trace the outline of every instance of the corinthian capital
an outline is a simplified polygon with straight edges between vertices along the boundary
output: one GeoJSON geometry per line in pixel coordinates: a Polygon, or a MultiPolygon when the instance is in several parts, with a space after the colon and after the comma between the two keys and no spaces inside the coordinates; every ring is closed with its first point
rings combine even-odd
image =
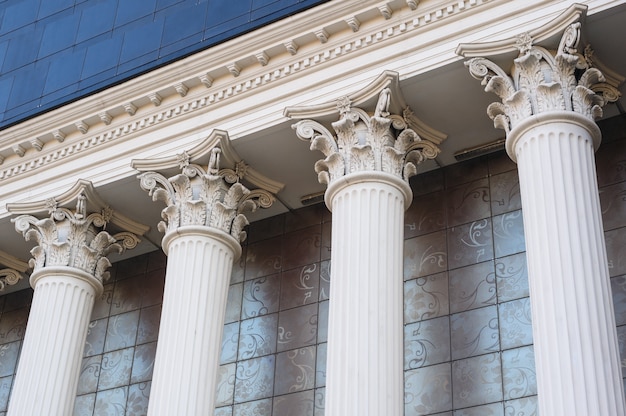
{"type": "Polygon", "coordinates": [[[472,58],[465,63],[473,77],[482,81],[486,91],[496,93],[502,102],[492,102],[487,111],[489,116],[494,122],[495,127],[504,129],[507,133],[528,117],[552,111],[569,111],[577,113],[592,121],[602,116],[602,106],[609,101],[615,101],[619,96],[619,91],[606,82],[602,72],[593,66],[591,49],[587,47],[584,54],[579,53],[580,29],[580,21],[568,25],[564,31],[557,49],[552,51],[533,44],[533,37],[528,33],[518,36],[516,43],[519,54],[514,60],[510,74],[490,60],[480,57],[472,58]]]}
{"type": "Polygon", "coordinates": [[[161,212],[164,220],[159,223],[158,228],[161,232],[169,233],[182,226],[205,226],[215,228],[225,232],[242,242],[247,236],[243,229],[249,223],[243,212],[253,212],[259,207],[268,208],[273,202],[274,198],[268,191],[262,190],[251,191],[238,181],[246,175],[248,168],[243,162],[237,163],[234,169],[220,169],[221,148],[216,146],[211,149],[209,161],[206,169],[190,161],[191,157],[187,152],[177,156],[180,173],[168,178],[160,173],[154,172],[146,172],[139,175],[141,188],[148,191],[154,201],[161,200],[168,206],[161,212]]]}
{"type": "Polygon", "coordinates": [[[46,204],[49,212],[49,217],[41,219],[32,215],[20,215],[12,220],[17,231],[22,233],[26,240],[33,240],[38,244],[30,251],[33,257],[28,264],[36,271],[43,268],[53,266],[63,266],[76,268],[92,275],[101,281],[106,280],[109,275],[106,270],[112,265],[107,257],[112,252],[121,253],[126,249],[134,248],[139,243],[139,238],[133,233],[124,231],[113,235],[104,230],[114,214],[109,207],[104,207],[101,212],[87,213],[87,197],[84,191],[77,195],[76,209],[73,211],[67,208],[60,207],[55,199],[48,200],[46,204]]]}
{"type": "Polygon", "coordinates": [[[403,107],[400,114],[391,114],[390,109],[392,89],[386,86],[380,93],[373,113],[369,113],[363,109],[353,107],[351,101],[347,96],[337,101],[336,108],[340,116],[339,120],[331,124],[335,135],[320,123],[312,120],[302,120],[292,126],[300,139],[310,141],[310,150],[318,150],[325,154],[325,159],[320,160],[314,165],[320,183],[329,185],[337,179],[355,172],[372,171],[385,172],[406,180],[417,173],[417,165],[426,160],[435,158],[440,151],[436,144],[428,140],[423,140],[411,127],[413,115],[409,107],[403,107]]]}

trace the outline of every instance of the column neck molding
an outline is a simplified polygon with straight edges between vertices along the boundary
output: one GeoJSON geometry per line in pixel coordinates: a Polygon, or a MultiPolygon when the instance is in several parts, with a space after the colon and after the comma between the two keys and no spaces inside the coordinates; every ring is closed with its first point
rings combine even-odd
{"type": "Polygon", "coordinates": [[[542,113],[529,117],[523,120],[514,128],[508,133],[506,143],[506,149],[507,153],[512,160],[517,162],[516,146],[520,139],[525,137],[528,131],[538,128],[538,126],[543,126],[555,123],[559,123],[570,124],[582,127],[588,132],[591,141],[595,150],[597,150],[601,142],[601,132],[596,123],[585,116],[571,111],[551,111],[553,112],[542,113]]]}
{"type": "Polygon", "coordinates": [[[365,185],[374,183],[387,185],[398,189],[404,197],[404,209],[406,210],[412,202],[413,194],[409,184],[404,180],[394,175],[384,172],[367,171],[363,172],[357,172],[346,175],[330,184],[325,193],[325,202],[328,208],[332,211],[334,197],[348,187],[361,184],[365,185]]]}
{"type": "Polygon", "coordinates": [[[170,246],[179,238],[209,238],[220,242],[230,249],[233,253],[233,259],[236,260],[241,256],[242,249],[239,240],[222,230],[212,227],[188,225],[190,226],[182,226],[166,233],[162,241],[162,248],[166,255],[169,253],[170,246]]]}
{"type": "Polygon", "coordinates": [[[103,284],[102,280],[87,272],[74,267],[60,266],[50,266],[38,270],[32,273],[29,280],[32,287],[35,288],[39,281],[48,277],[54,277],[71,278],[82,281],[90,285],[94,289],[96,298],[103,292],[103,284]]]}

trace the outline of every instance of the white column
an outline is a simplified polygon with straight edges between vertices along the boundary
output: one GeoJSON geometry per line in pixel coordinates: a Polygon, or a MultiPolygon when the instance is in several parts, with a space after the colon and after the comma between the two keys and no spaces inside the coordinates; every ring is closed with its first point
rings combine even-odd
{"type": "MultiPolygon", "coordinates": [[[[112,210],[105,210],[103,214],[94,213],[86,215],[86,196],[82,192],[78,197],[76,213],[47,202],[50,218],[39,219],[30,215],[22,215],[14,219],[17,231],[22,232],[26,240],[35,240],[39,244],[30,252],[33,256],[29,264],[35,269],[30,278],[34,294],[7,414],[11,416],[37,415],[56,416],[67,416],[73,413],[82,356],[95,296],[100,295],[103,289],[102,280],[108,278],[107,268],[112,266],[106,256],[112,252],[120,253],[126,248],[133,248],[140,241],[133,233],[123,232],[113,235],[101,230],[106,226],[112,215],[112,210]]],[[[19,211],[19,207],[15,203],[13,207],[19,211]]],[[[24,205],[35,207],[36,203],[24,205]]]]}
{"type": "Polygon", "coordinates": [[[207,227],[179,227],[176,233],[167,234],[163,242],[163,248],[168,257],[163,305],[149,405],[148,415],[211,415],[214,409],[216,376],[218,368],[226,302],[233,262],[242,253],[238,240],[220,230],[207,227]]]}
{"type": "Polygon", "coordinates": [[[514,79],[493,63],[483,58],[474,58],[467,63],[473,76],[483,80],[486,90],[497,93],[504,103],[491,103],[488,112],[497,126],[507,130],[507,152],[518,164],[527,253],[539,406],[540,414],[554,416],[625,415],[624,394],[594,158],[594,152],[601,140],[600,130],[593,120],[602,114],[601,106],[606,100],[593,90],[615,94],[607,83],[596,89],[596,84],[605,82],[603,75],[577,52],[580,24],[575,22],[566,29],[555,55],[533,44],[529,35],[518,38],[519,57],[514,61],[514,79]]]}
{"type": "MultiPolygon", "coordinates": [[[[159,230],[164,231],[163,248],[168,257],[163,304],[148,411],[149,416],[194,415],[212,415],[215,407],[215,388],[218,372],[227,295],[233,263],[241,254],[240,242],[247,236],[242,229],[248,222],[242,211],[270,206],[273,199],[268,192],[260,190],[250,191],[240,183],[237,173],[228,169],[219,170],[220,147],[212,147],[207,169],[191,162],[189,154],[183,153],[174,160],[183,172],[169,178],[155,172],[147,172],[140,175],[141,187],[152,195],[153,200],[161,199],[168,205],[163,211],[164,222],[159,223],[159,230]]],[[[146,168],[163,168],[164,164],[159,160],[134,162],[146,168]]]]}
{"type": "Polygon", "coordinates": [[[320,182],[328,184],[324,199],[332,214],[332,259],[328,333],[325,411],[325,416],[400,416],[404,414],[403,339],[403,246],[404,212],[412,200],[408,179],[416,170],[416,165],[426,159],[435,157],[439,150],[434,144],[419,137],[410,127],[406,109],[398,109],[404,116],[390,114],[389,108],[393,99],[390,88],[383,88],[374,113],[371,117],[365,110],[351,107],[350,101],[344,97],[337,104],[341,119],[332,124],[336,137],[320,123],[309,120],[300,121],[294,126],[299,137],[311,140],[311,150],[322,150],[326,158],[317,162],[315,168],[320,182]]]}
{"type": "Polygon", "coordinates": [[[42,269],[32,274],[30,281],[34,289],[34,294],[18,368],[8,410],[8,416],[35,415],[52,415],[65,416],[72,415],[86,335],[95,297],[101,294],[103,287],[101,282],[93,276],[80,270],[68,267],[52,267],[42,269]]]}
{"type": "Polygon", "coordinates": [[[404,212],[411,200],[411,190],[406,182],[392,175],[381,172],[366,172],[349,175],[333,183],[327,191],[326,198],[333,214],[331,283],[328,337],[325,415],[403,415],[403,238],[404,212]]]}
{"type": "Polygon", "coordinates": [[[624,415],[623,387],[599,198],[594,157],[594,139],[599,139],[600,133],[596,125],[577,113],[545,113],[516,127],[509,136],[518,164],[527,250],[537,377],[541,414],[554,415],[624,415]]]}

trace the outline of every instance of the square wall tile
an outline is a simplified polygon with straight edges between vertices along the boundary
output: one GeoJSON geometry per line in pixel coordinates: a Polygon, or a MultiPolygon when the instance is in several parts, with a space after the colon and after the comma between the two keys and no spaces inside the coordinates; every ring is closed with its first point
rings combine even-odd
{"type": "Polygon", "coordinates": [[[447,220],[449,226],[455,226],[488,217],[491,215],[490,207],[489,182],[488,178],[484,178],[479,180],[464,184],[447,190],[446,197],[447,220]]]}
{"type": "Polygon", "coordinates": [[[278,340],[277,350],[278,352],[314,344],[317,338],[318,318],[318,304],[313,304],[279,312],[278,325],[278,340]]]}
{"type": "Polygon", "coordinates": [[[280,285],[280,275],[267,276],[244,282],[243,291],[242,318],[250,318],[277,312],[279,307],[280,285]]]}
{"type": "Polygon", "coordinates": [[[427,234],[444,229],[446,225],[446,221],[445,200],[443,191],[439,191],[415,198],[405,213],[404,220],[404,235],[405,239],[421,235],[427,234]]]}
{"type": "MultiPolygon", "coordinates": [[[[277,354],[276,359],[276,372],[274,384],[274,395],[281,395],[300,391],[313,389],[315,385],[316,346],[310,346],[277,354]]],[[[312,394],[311,397],[311,413],[313,408],[312,403],[312,394]]]]}
{"type": "MultiPolygon", "coordinates": [[[[271,355],[254,359],[237,362],[234,401],[238,403],[271,397],[273,395],[275,356],[271,355]]],[[[234,414],[239,414],[243,415],[247,413],[238,412],[238,408],[236,405],[234,414]]],[[[263,412],[259,414],[270,414],[263,412]]],[[[271,399],[270,404],[269,408],[271,408],[271,399]]]]}
{"type": "Polygon", "coordinates": [[[450,361],[450,330],[449,317],[445,316],[439,318],[413,323],[405,326],[404,331],[404,369],[408,370],[440,363],[450,361]]]}
{"type": "Polygon", "coordinates": [[[533,396],[537,394],[536,374],[534,355],[534,351],[532,346],[526,346],[524,347],[508,350],[502,352],[502,365],[504,398],[505,400],[516,399],[529,396],[533,396]]]}
{"type": "Polygon", "coordinates": [[[529,296],[528,278],[526,256],[525,251],[514,255],[496,259],[495,266],[498,301],[503,302],[529,296]]]}
{"type": "Polygon", "coordinates": [[[450,228],[447,230],[448,252],[448,264],[450,269],[461,267],[468,265],[485,261],[493,258],[493,245],[492,226],[491,219],[487,218],[470,223],[450,228]]]}
{"type": "Polygon", "coordinates": [[[502,401],[503,397],[502,386],[501,366],[499,353],[493,353],[452,362],[452,382],[453,400],[454,408],[458,409],[502,401]]]}
{"type": "Polygon", "coordinates": [[[525,242],[522,211],[519,210],[492,217],[493,226],[495,257],[501,257],[525,251],[525,242]]]}
{"type": "Polygon", "coordinates": [[[405,412],[405,416],[410,416],[427,415],[452,410],[452,397],[451,366],[449,362],[440,364],[411,370],[405,372],[405,391],[404,396],[405,412]]]}
{"type": "Polygon", "coordinates": [[[420,277],[442,272],[447,270],[448,262],[448,258],[446,244],[446,234],[444,230],[437,232],[408,239],[404,241],[404,280],[420,277]]]}
{"type": "Polygon", "coordinates": [[[498,311],[496,305],[468,311],[452,315],[450,318],[451,332],[451,354],[453,360],[499,351],[500,347],[498,321],[498,311]]]}
{"type": "Polygon", "coordinates": [[[449,314],[448,277],[448,273],[440,273],[434,275],[406,281],[404,284],[404,322],[409,323],[433,318],[449,314]]]}
{"type": "Polygon", "coordinates": [[[273,403],[273,409],[272,416],[287,416],[291,415],[296,416],[314,416],[314,391],[311,390],[275,397],[273,403]]]}
{"type": "Polygon", "coordinates": [[[532,344],[533,340],[532,327],[532,320],[530,302],[530,298],[524,298],[512,301],[498,304],[500,328],[500,340],[502,349],[507,349],[532,344]]]}
{"type": "Polygon", "coordinates": [[[496,304],[496,278],[493,261],[489,261],[449,271],[449,290],[450,312],[454,313],[496,304]]]}
{"type": "Polygon", "coordinates": [[[239,360],[248,359],[256,357],[275,353],[276,349],[278,326],[278,314],[272,314],[242,321],[240,328],[238,356],[239,360]]]}

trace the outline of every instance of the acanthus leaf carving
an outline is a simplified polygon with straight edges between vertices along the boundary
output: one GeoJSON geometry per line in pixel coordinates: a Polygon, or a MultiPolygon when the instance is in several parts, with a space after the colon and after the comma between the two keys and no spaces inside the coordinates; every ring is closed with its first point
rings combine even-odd
{"type": "Polygon", "coordinates": [[[14,285],[18,283],[22,278],[22,274],[18,271],[14,269],[8,268],[0,269],[0,292],[2,292],[7,285],[14,285]]]}
{"type": "Polygon", "coordinates": [[[362,109],[352,107],[349,99],[344,97],[336,101],[340,119],[331,124],[336,134],[335,136],[319,122],[311,120],[301,120],[292,126],[299,138],[310,142],[310,150],[320,150],[326,157],[316,162],[315,169],[320,183],[329,185],[337,179],[352,173],[366,171],[377,171],[389,173],[406,181],[417,172],[417,165],[428,159],[433,159],[439,154],[439,148],[432,142],[421,139],[417,133],[410,128],[408,119],[412,117],[412,112],[408,107],[402,109],[402,114],[390,114],[391,88],[384,88],[380,93],[372,116],[362,109]]]}
{"type": "Polygon", "coordinates": [[[580,22],[570,24],[562,35],[560,43],[556,52],[551,52],[543,48],[532,44],[532,39],[520,37],[519,56],[514,60],[510,76],[492,61],[484,58],[472,58],[465,63],[473,77],[480,80],[486,91],[495,93],[502,101],[490,104],[486,111],[496,127],[504,129],[507,134],[519,123],[533,115],[551,111],[572,111],[594,120],[602,115],[601,106],[620,95],[614,88],[603,88],[605,80],[599,69],[592,67],[591,51],[588,46],[582,56],[577,50],[580,39],[580,22]]]}
{"type": "Polygon", "coordinates": [[[262,190],[251,191],[238,181],[245,175],[248,166],[244,163],[239,163],[234,169],[219,169],[221,149],[217,146],[211,149],[209,161],[206,168],[190,162],[189,157],[186,153],[180,154],[178,166],[182,173],[167,178],[158,172],[146,172],[139,175],[141,187],[152,195],[154,202],[158,199],[166,203],[166,207],[162,210],[163,221],[158,224],[159,231],[167,234],[182,226],[203,226],[215,228],[225,232],[242,242],[246,235],[242,228],[249,224],[243,212],[251,212],[260,207],[269,208],[275,199],[269,192],[262,190]]]}

